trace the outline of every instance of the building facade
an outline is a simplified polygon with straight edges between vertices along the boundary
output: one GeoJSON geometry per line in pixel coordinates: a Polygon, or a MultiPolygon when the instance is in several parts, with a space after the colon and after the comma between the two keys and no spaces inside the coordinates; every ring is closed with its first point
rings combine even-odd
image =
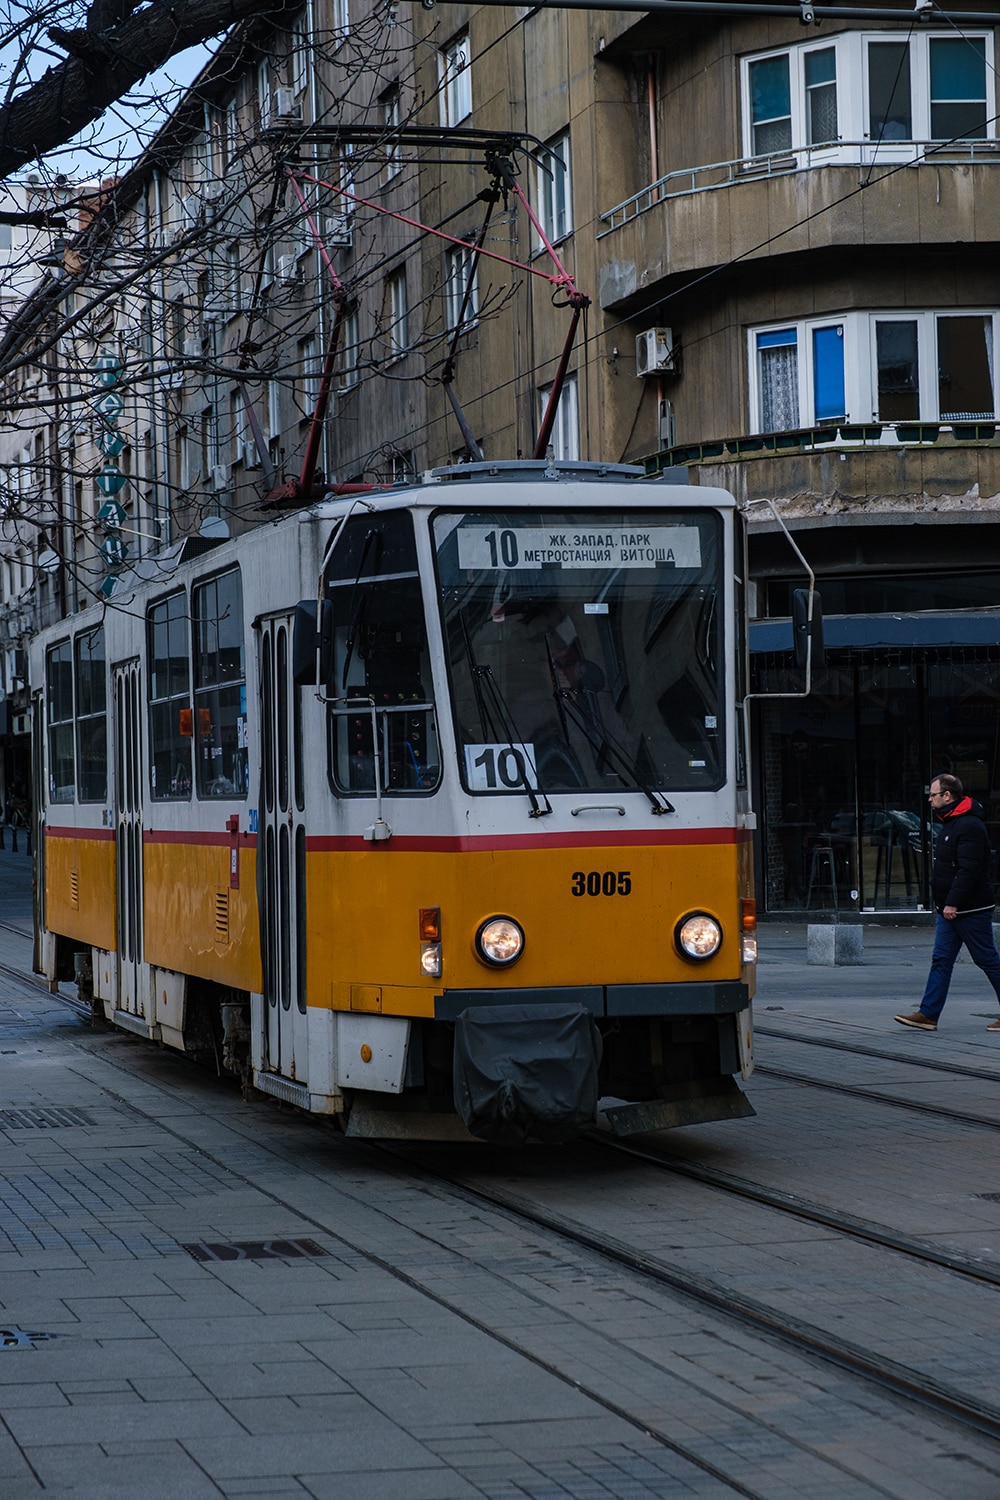
{"type": "MultiPolygon", "coordinates": [[[[0,346],[9,411],[14,380],[57,383],[64,419],[34,424],[56,537],[40,526],[27,568],[46,609],[69,609],[104,586],[122,559],[149,562],[190,535],[240,531],[337,483],[388,483],[454,460],[532,455],[580,292],[586,297],[548,445],[559,456],[688,467],[691,480],[732,488],[751,516],[748,594],[755,693],[800,693],[791,651],[790,594],[806,580],[786,529],[817,575],[826,617],[827,660],[808,697],[757,698],[752,714],[760,828],[759,900],[768,911],[917,911],[929,908],[926,785],[934,771],[954,770],[986,806],[994,842],[1000,835],[1000,592],[1000,474],[995,354],[1000,312],[994,265],[1000,222],[994,27],[952,24],[932,10],[805,25],[798,19],[436,5],[407,17],[345,1],[311,5],[281,29],[264,22],[233,36],[79,240],[80,266],[48,271],[32,335],[0,346]],[[120,451],[107,458],[109,422],[96,410],[101,360],[118,361],[120,451]],[[109,528],[96,476],[109,461],[125,474],[119,524],[109,528]],[[313,418],[325,363],[335,372],[327,410],[313,418]]],[[[5,609],[21,597],[5,578],[5,609]]]]}

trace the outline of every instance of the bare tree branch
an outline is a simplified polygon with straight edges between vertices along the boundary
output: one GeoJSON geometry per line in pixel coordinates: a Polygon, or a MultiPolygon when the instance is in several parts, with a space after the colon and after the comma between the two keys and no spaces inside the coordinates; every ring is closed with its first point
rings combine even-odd
{"type": "MultiPolygon", "coordinates": [[[[52,26],[48,35],[72,55],[0,107],[0,179],[72,139],[140,81],[185,49],[216,37],[241,20],[260,15],[278,16],[299,8],[291,0],[155,0],[149,6],[125,17],[116,25],[99,29],[90,26],[70,31],[52,26]]],[[[100,22],[131,9],[127,1],[96,0],[88,15],[100,22]]]]}

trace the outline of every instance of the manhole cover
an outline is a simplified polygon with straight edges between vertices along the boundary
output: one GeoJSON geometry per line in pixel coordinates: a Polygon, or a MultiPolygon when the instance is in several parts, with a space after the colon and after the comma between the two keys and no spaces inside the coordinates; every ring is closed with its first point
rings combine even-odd
{"type": "Polygon", "coordinates": [[[0,1349],[14,1349],[31,1347],[32,1343],[50,1341],[58,1336],[41,1332],[32,1332],[16,1328],[12,1329],[0,1328],[0,1349]]]}
{"type": "Polygon", "coordinates": [[[41,1108],[37,1109],[0,1109],[0,1130],[51,1128],[92,1125],[94,1121],[81,1110],[61,1108],[41,1108]]]}
{"type": "Polygon", "coordinates": [[[310,1239],[275,1239],[271,1240],[216,1244],[201,1242],[182,1246],[192,1257],[201,1262],[216,1261],[313,1259],[325,1256],[327,1252],[310,1239]]]}

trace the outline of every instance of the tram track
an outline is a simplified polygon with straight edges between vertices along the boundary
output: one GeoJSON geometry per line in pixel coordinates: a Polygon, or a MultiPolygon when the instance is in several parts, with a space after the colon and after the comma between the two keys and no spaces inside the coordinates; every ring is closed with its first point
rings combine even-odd
{"type": "MultiPolygon", "coordinates": [[[[896,1362],[734,1291],[708,1277],[669,1264],[618,1239],[494,1185],[487,1186],[414,1159],[411,1151],[366,1141],[364,1149],[392,1159],[406,1170],[445,1186],[470,1201],[485,1204],[523,1224],[555,1236],[641,1278],[736,1322],[783,1346],[860,1379],[905,1402],[916,1403],[933,1414],[995,1440],[1000,1439],[1000,1410],[896,1362]]],[[[1000,1285],[1000,1273],[898,1236],[875,1225],[695,1164],[663,1161],[657,1154],[601,1140],[600,1144],[737,1195],[989,1285],[1000,1285]]],[[[568,1374],[530,1349],[362,1245],[351,1247],[503,1344],[568,1384],[729,1487],[734,1493],[761,1500],[759,1495],[685,1445],[632,1414],[602,1392],[568,1374]]],[[[273,1191],[254,1183],[256,1189],[318,1231],[351,1245],[343,1230],[304,1210],[273,1191]]],[[[0,965],[1,972],[62,1003],[79,1015],[87,1014],[79,1002],[53,991],[8,965],[0,965]]],[[[167,1126],[166,1131],[240,1180],[250,1183],[232,1164],[167,1126]]],[[[105,1091],[131,1111],[163,1130],[163,1122],[113,1090],[105,1091]]],[[[867,1091],[879,1102],[897,1102],[867,1091]]],[[[954,1112],[938,1111],[953,1119],[954,1112]]]]}
{"type": "Polygon", "coordinates": [[[718,1170],[641,1147],[610,1139],[598,1131],[587,1135],[588,1141],[603,1148],[724,1192],[755,1204],[834,1231],[853,1239],[878,1246],[979,1282],[1000,1287],[1000,1271],[970,1258],[941,1251],[926,1243],[896,1233],[885,1226],[718,1170]]]}
{"type": "MultiPolygon", "coordinates": [[[[992,1130],[1000,1129],[1000,1114],[992,1116],[897,1096],[858,1084],[823,1078],[791,1068],[756,1063],[754,1073],[803,1086],[816,1088],[981,1128],[992,1130]]],[[[941,1059],[927,1059],[881,1049],[859,1046],[829,1038],[812,1038],[773,1028],[755,1027],[755,1034],[807,1047],[820,1047],[878,1061],[890,1061],[938,1073],[1000,1085],[1000,1073],[941,1059]]]]}
{"type": "Polygon", "coordinates": [[[897,1051],[854,1045],[849,1042],[827,1037],[814,1037],[759,1024],[755,1020],[754,1027],[755,1036],[765,1037],[872,1058],[881,1061],[889,1061],[992,1083],[1000,1083],[1000,1069],[990,1070],[940,1059],[921,1057],[897,1051]]]}
{"type": "Polygon", "coordinates": [[[421,1162],[420,1172],[525,1223],[549,1232],[643,1278],[725,1316],[795,1351],[855,1376],[906,1402],[915,1402],[938,1415],[994,1439],[1000,1439],[1000,1408],[979,1402],[931,1378],[790,1315],[781,1314],[758,1300],[740,1295],[708,1277],[670,1265],[631,1246],[503,1189],[473,1183],[421,1162]]]}

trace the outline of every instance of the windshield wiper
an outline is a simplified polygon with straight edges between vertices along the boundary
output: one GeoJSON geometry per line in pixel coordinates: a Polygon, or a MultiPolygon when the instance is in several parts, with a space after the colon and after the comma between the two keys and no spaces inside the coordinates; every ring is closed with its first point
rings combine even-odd
{"type": "Polygon", "coordinates": [[[539,784],[540,801],[528,778],[532,773],[538,780],[537,767],[528,764],[523,748],[524,742],[518,731],[506,700],[494,676],[492,667],[479,664],[476,659],[464,614],[460,612],[463,634],[483,734],[493,734],[498,741],[505,741],[513,748],[522,747],[522,755],[525,765],[525,790],[531,805],[530,817],[536,818],[550,814],[552,809],[547,796],[539,784]],[[500,730],[500,735],[496,734],[496,725],[500,730]]]}
{"type": "Polygon", "coordinates": [[[622,747],[602,722],[598,733],[592,721],[582,710],[576,700],[575,690],[560,687],[550,641],[546,633],[545,641],[553,690],[563,732],[568,744],[569,740],[566,721],[567,713],[594,750],[615,769],[620,778],[642,792],[648,800],[654,815],[659,816],[677,811],[667,799],[647,785],[639,775],[637,767],[622,747]]]}

